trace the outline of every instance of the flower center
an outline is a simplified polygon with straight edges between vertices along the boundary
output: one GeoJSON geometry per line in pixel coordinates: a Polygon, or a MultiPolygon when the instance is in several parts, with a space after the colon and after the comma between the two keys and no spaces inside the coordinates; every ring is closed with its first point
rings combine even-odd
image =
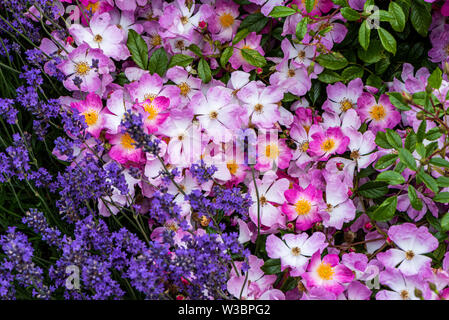
{"type": "Polygon", "coordinates": [[[82,113],[84,115],[86,124],[89,126],[95,125],[98,119],[98,115],[97,111],[93,110],[89,110],[89,111],[82,113]]]}
{"type": "Polygon", "coordinates": [[[178,85],[178,87],[179,87],[181,91],[181,95],[186,96],[187,96],[187,95],[190,91],[191,90],[189,85],[185,82],[183,82],[178,85]]]}
{"type": "Polygon", "coordinates": [[[147,112],[148,114],[147,120],[152,120],[156,118],[158,114],[158,110],[152,103],[144,102],[143,106],[146,113],[147,112]]]}
{"type": "Polygon", "coordinates": [[[352,108],[353,108],[353,104],[350,100],[346,99],[345,99],[340,102],[340,109],[343,113],[344,112],[352,108]]]}
{"type": "Polygon", "coordinates": [[[327,263],[322,263],[318,266],[317,271],[317,272],[320,278],[324,280],[332,280],[334,272],[333,268],[327,263]]]}
{"type": "Polygon", "coordinates": [[[275,144],[270,144],[265,147],[265,154],[267,158],[276,159],[279,155],[279,149],[277,145],[275,144]]]}
{"type": "Polygon", "coordinates": [[[294,77],[295,75],[295,70],[293,69],[289,69],[288,72],[288,77],[294,77]]]}
{"type": "Polygon", "coordinates": [[[371,118],[377,121],[381,121],[382,120],[386,117],[386,113],[385,109],[383,105],[374,105],[369,112],[371,116],[371,118]]]}
{"type": "Polygon", "coordinates": [[[220,16],[219,21],[220,19],[220,24],[221,24],[223,28],[227,28],[233,25],[234,21],[234,17],[229,13],[224,13],[224,14],[220,16]]]}
{"type": "Polygon", "coordinates": [[[254,111],[258,113],[262,113],[263,109],[263,105],[261,104],[256,104],[254,107],[254,111]]]}
{"type": "Polygon", "coordinates": [[[409,294],[407,290],[402,290],[400,294],[401,298],[404,300],[408,300],[409,298],[409,294]]]}
{"type": "Polygon", "coordinates": [[[266,200],[265,196],[261,196],[263,197],[260,197],[260,202],[261,206],[264,206],[267,202],[267,198],[266,200]]]}
{"type": "Polygon", "coordinates": [[[407,260],[409,260],[413,259],[413,258],[415,255],[413,251],[409,250],[410,251],[407,251],[405,256],[407,260]]]}
{"type": "Polygon", "coordinates": [[[188,18],[186,16],[182,16],[184,17],[180,17],[182,18],[180,19],[182,24],[184,25],[188,23],[188,18]]]}
{"type": "Polygon", "coordinates": [[[90,12],[95,13],[98,9],[99,6],[101,2],[100,1],[93,3],[89,3],[86,7],[86,9],[92,11],[90,12]]]}
{"type": "Polygon", "coordinates": [[[135,148],[133,144],[136,142],[131,138],[131,136],[130,135],[126,133],[127,134],[123,134],[121,138],[121,142],[122,146],[126,149],[133,149],[135,148]]]}
{"type": "Polygon", "coordinates": [[[327,138],[321,145],[321,149],[325,152],[329,152],[333,150],[335,146],[335,141],[331,138],[327,138]]]}
{"type": "Polygon", "coordinates": [[[176,223],[174,222],[166,222],[165,224],[165,228],[169,230],[177,232],[176,231],[179,229],[176,223]]]}
{"type": "Polygon", "coordinates": [[[178,140],[181,141],[184,139],[184,134],[183,136],[182,134],[178,136],[178,140]]]}
{"type": "Polygon", "coordinates": [[[358,150],[355,150],[351,152],[350,157],[351,159],[355,160],[360,158],[360,155],[358,150]]]}
{"type": "Polygon", "coordinates": [[[151,45],[153,46],[157,46],[162,44],[162,40],[160,35],[158,34],[156,34],[152,36],[151,41],[151,45]]]}
{"type": "Polygon", "coordinates": [[[212,111],[209,115],[210,119],[217,119],[218,115],[219,114],[215,111],[212,111]]]}
{"type": "Polygon", "coordinates": [[[295,205],[295,210],[298,215],[305,215],[309,213],[311,209],[311,204],[308,200],[302,199],[298,201],[297,201],[295,205]]]}
{"type": "Polygon", "coordinates": [[[302,146],[300,146],[302,151],[305,152],[309,149],[309,141],[305,141],[305,142],[300,145],[302,146]]]}
{"type": "Polygon", "coordinates": [[[299,51],[297,56],[299,60],[303,61],[305,59],[306,55],[305,51],[301,50],[302,51],[299,51]]]}
{"type": "Polygon", "coordinates": [[[300,248],[298,247],[293,247],[291,250],[293,256],[299,256],[301,252],[300,248]]]}
{"type": "Polygon", "coordinates": [[[175,47],[176,48],[180,50],[184,50],[185,48],[185,44],[183,40],[178,40],[177,42],[176,40],[175,47]]]}
{"type": "Polygon", "coordinates": [[[84,76],[88,74],[90,70],[90,67],[87,62],[78,62],[80,63],[76,63],[75,67],[75,71],[77,75],[79,75],[84,76]]]}
{"type": "Polygon", "coordinates": [[[227,167],[229,171],[232,175],[235,175],[239,167],[237,163],[234,161],[227,163],[227,167]]]}
{"type": "Polygon", "coordinates": [[[97,34],[96,36],[95,34],[94,41],[98,43],[102,42],[103,39],[101,35],[97,34]]]}

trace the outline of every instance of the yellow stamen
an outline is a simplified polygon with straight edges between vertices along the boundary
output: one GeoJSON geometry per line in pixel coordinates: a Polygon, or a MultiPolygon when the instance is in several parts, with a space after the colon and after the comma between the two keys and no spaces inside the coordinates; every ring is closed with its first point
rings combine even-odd
{"type": "Polygon", "coordinates": [[[272,143],[272,144],[267,145],[265,148],[265,154],[267,158],[276,159],[277,159],[280,153],[279,149],[277,145],[272,143]]]}
{"type": "Polygon", "coordinates": [[[145,112],[147,112],[149,114],[147,118],[148,120],[152,120],[156,118],[158,114],[159,113],[157,108],[151,103],[145,102],[143,105],[145,112]]]}
{"type": "Polygon", "coordinates": [[[91,126],[97,123],[98,117],[98,112],[94,110],[90,110],[83,113],[82,114],[84,115],[86,124],[89,126],[91,126]]]}
{"type": "Polygon", "coordinates": [[[183,97],[187,96],[187,95],[190,91],[191,90],[189,85],[185,82],[183,82],[177,85],[180,89],[181,91],[181,95],[185,96],[183,97]]]}
{"type": "Polygon", "coordinates": [[[334,272],[333,268],[329,265],[331,264],[323,263],[322,263],[318,266],[317,271],[317,272],[320,278],[324,280],[332,280],[334,272]]]}
{"type": "Polygon", "coordinates": [[[379,121],[383,120],[386,116],[386,111],[384,106],[382,105],[374,105],[369,112],[372,119],[378,121],[379,121]]]}
{"type": "Polygon", "coordinates": [[[76,63],[75,68],[75,73],[78,75],[84,76],[88,74],[90,70],[90,67],[87,62],[78,62],[80,63],[76,63]]]}
{"type": "Polygon", "coordinates": [[[345,99],[340,102],[340,109],[343,113],[344,112],[352,108],[353,108],[353,104],[350,100],[346,99],[345,99]]]}
{"type": "Polygon", "coordinates": [[[135,142],[131,137],[130,135],[126,133],[127,134],[123,134],[121,138],[121,142],[122,146],[126,149],[133,149],[136,147],[133,145],[135,142]]]}
{"type": "Polygon", "coordinates": [[[220,23],[221,24],[223,28],[227,28],[233,25],[234,21],[234,17],[230,14],[228,13],[224,13],[226,14],[221,15],[219,19],[220,23]]]}
{"type": "Polygon", "coordinates": [[[236,174],[239,167],[237,163],[234,161],[227,163],[227,167],[229,171],[232,175],[235,175],[236,174]]]}
{"type": "Polygon", "coordinates": [[[328,138],[321,144],[321,148],[324,152],[328,152],[332,151],[335,146],[335,142],[332,138],[328,138]]]}
{"type": "Polygon", "coordinates": [[[311,204],[308,200],[302,199],[298,201],[297,201],[295,205],[295,210],[298,215],[305,215],[309,213],[311,209],[311,204]]]}

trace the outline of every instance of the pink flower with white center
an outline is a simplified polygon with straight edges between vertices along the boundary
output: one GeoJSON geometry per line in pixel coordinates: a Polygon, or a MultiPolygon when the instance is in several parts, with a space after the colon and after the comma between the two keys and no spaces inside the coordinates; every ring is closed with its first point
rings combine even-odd
{"type": "MultiPolygon", "coordinates": [[[[294,62],[298,65],[302,65],[307,68],[311,65],[315,56],[316,50],[316,46],[310,45],[297,44],[295,43],[293,44],[286,38],[281,41],[281,47],[284,54],[284,59],[289,60],[293,59],[293,63],[294,62]]],[[[317,74],[322,72],[323,67],[317,64],[314,71],[317,74]]]]}
{"type": "Polygon", "coordinates": [[[86,131],[96,138],[100,136],[101,131],[104,127],[105,119],[104,117],[105,113],[103,110],[103,106],[101,98],[97,95],[91,91],[86,97],[86,99],[78,102],[71,103],[71,108],[77,110],[80,114],[84,116],[85,124],[86,122],[87,127],[86,131]]]}
{"type": "Polygon", "coordinates": [[[326,206],[324,210],[326,214],[323,214],[323,225],[327,227],[335,227],[336,229],[341,230],[344,223],[350,222],[355,218],[356,210],[352,200],[350,199],[348,194],[349,188],[343,185],[340,181],[336,180],[337,181],[328,182],[326,185],[326,206]]]}
{"type": "Polygon", "coordinates": [[[148,74],[143,74],[138,81],[133,82],[129,84],[125,84],[125,88],[129,93],[133,102],[143,102],[148,99],[152,100],[159,96],[164,96],[170,98],[170,107],[175,107],[179,104],[180,100],[180,88],[172,85],[164,86],[162,78],[156,73],[152,75],[148,74]]]}
{"type": "Polygon", "coordinates": [[[339,115],[335,113],[325,112],[322,115],[322,119],[321,128],[326,129],[332,127],[340,127],[343,133],[346,135],[348,130],[358,130],[361,125],[361,121],[356,111],[351,109],[346,112],[339,115]]]}
{"type": "Polygon", "coordinates": [[[392,83],[388,83],[390,91],[400,92],[405,91],[412,94],[426,90],[427,80],[430,74],[427,68],[424,67],[420,68],[414,75],[414,67],[408,63],[403,63],[403,69],[401,75],[402,82],[396,78],[394,78],[392,83]]]}
{"type": "Polygon", "coordinates": [[[170,104],[170,101],[167,97],[161,96],[152,99],[148,99],[141,103],[139,103],[134,106],[143,117],[144,128],[146,129],[146,133],[151,134],[157,132],[159,128],[166,120],[169,115],[168,110],[167,110],[170,104]]]}
{"type": "Polygon", "coordinates": [[[239,9],[239,5],[231,1],[221,0],[217,0],[215,6],[214,15],[211,17],[209,19],[208,29],[211,31],[213,40],[226,41],[230,41],[236,32],[241,22],[236,19],[240,16],[239,9]]]}
{"type": "Polygon", "coordinates": [[[266,248],[268,256],[273,259],[281,258],[281,269],[282,271],[289,267],[291,268],[290,275],[294,277],[303,275],[310,257],[317,252],[321,253],[327,246],[325,235],[320,232],[315,232],[309,237],[306,233],[294,234],[285,234],[282,238],[282,240],[272,234],[267,237],[266,244],[266,248]]]}
{"type": "Polygon", "coordinates": [[[288,168],[292,155],[291,149],[286,145],[286,139],[276,139],[275,141],[271,141],[268,136],[264,137],[262,133],[258,138],[258,145],[257,162],[254,167],[255,169],[263,172],[269,170],[284,169],[288,168]]]}
{"type": "Polygon", "coordinates": [[[201,79],[191,76],[184,68],[177,66],[169,69],[166,75],[168,79],[172,81],[178,86],[180,90],[181,102],[180,107],[183,107],[187,105],[195,94],[200,90],[202,83],[201,79]]]}
{"type": "Polygon", "coordinates": [[[348,146],[351,152],[350,156],[357,164],[358,171],[367,167],[373,162],[377,159],[377,154],[372,152],[376,149],[375,136],[371,131],[367,131],[363,134],[353,129],[347,129],[346,133],[350,139],[349,145],[348,146]]]}
{"type": "MultiPolygon", "coordinates": [[[[216,153],[211,159],[210,163],[214,165],[217,169],[213,176],[215,178],[224,181],[228,181],[233,184],[237,184],[243,181],[247,173],[248,167],[245,163],[245,155],[238,145],[235,145],[232,141],[226,144],[226,149],[222,151],[216,153]]],[[[207,156],[205,160],[207,163],[207,156]]]]}
{"type": "Polygon", "coordinates": [[[423,226],[417,228],[415,224],[409,223],[404,223],[404,224],[391,226],[388,231],[388,235],[393,242],[397,245],[399,249],[394,248],[382,253],[378,254],[377,259],[383,263],[387,267],[392,268],[396,268],[401,271],[404,275],[409,276],[419,274],[423,275],[424,274],[430,272],[430,265],[432,258],[422,255],[431,252],[437,248],[439,244],[438,240],[428,231],[427,227],[423,226]]]}
{"type": "Polygon", "coordinates": [[[314,156],[319,158],[318,161],[327,161],[332,154],[341,154],[345,152],[349,143],[349,138],[343,134],[342,130],[338,127],[331,127],[326,130],[326,132],[323,131],[317,132],[312,135],[312,140],[309,145],[309,150],[310,154],[314,156]]]}
{"type": "Polygon", "coordinates": [[[333,85],[329,84],[326,89],[328,98],[324,103],[323,106],[323,110],[335,113],[339,115],[351,109],[356,109],[357,103],[358,98],[362,95],[363,91],[363,84],[362,79],[358,78],[349,82],[347,86],[340,82],[338,82],[333,85]]]}
{"type": "Polygon", "coordinates": [[[295,0],[291,3],[298,5],[299,9],[301,9],[304,15],[308,14],[313,15],[317,15],[321,16],[323,14],[321,13],[326,13],[330,11],[333,7],[334,6],[331,0],[315,0],[313,8],[311,12],[307,13],[305,5],[305,0],[295,0]]]}
{"type": "Polygon", "coordinates": [[[276,5],[277,6],[281,6],[286,2],[283,0],[250,0],[248,1],[256,4],[262,6],[261,11],[262,14],[268,17],[270,13],[276,5]]]}
{"type": "Polygon", "coordinates": [[[144,34],[147,35],[146,42],[150,51],[161,47],[165,44],[167,39],[162,37],[161,34],[163,34],[163,30],[164,30],[159,24],[157,21],[147,21],[143,22],[144,34]]]}
{"type": "Polygon", "coordinates": [[[355,279],[362,281],[368,281],[373,279],[378,275],[381,268],[378,267],[379,262],[375,260],[368,261],[368,257],[364,254],[360,253],[350,252],[342,256],[342,263],[351,270],[355,275],[355,279]]]}
{"type": "Polygon", "coordinates": [[[429,288],[428,285],[420,280],[419,276],[407,276],[403,274],[400,270],[392,268],[387,268],[386,270],[380,273],[379,279],[380,283],[390,288],[392,290],[383,290],[379,291],[376,295],[376,300],[420,300],[420,298],[415,295],[415,288],[421,291],[424,299],[428,299],[430,296],[429,288]]]}
{"type": "Polygon", "coordinates": [[[415,221],[418,221],[422,219],[429,210],[434,217],[438,218],[438,212],[439,212],[438,208],[433,200],[418,190],[416,190],[417,197],[422,201],[422,206],[421,210],[417,210],[412,207],[409,199],[408,194],[399,195],[398,198],[397,210],[407,213],[409,217],[415,221]]]}
{"type": "Polygon", "coordinates": [[[357,101],[358,111],[360,117],[362,121],[369,122],[369,129],[375,133],[380,130],[388,128],[393,129],[401,120],[401,115],[391,103],[388,96],[386,94],[382,94],[377,103],[374,96],[366,92],[361,95],[357,101]]]}
{"type": "Polygon", "coordinates": [[[342,264],[339,263],[339,258],[337,254],[328,254],[322,260],[318,251],[312,257],[307,268],[307,272],[302,275],[306,282],[306,286],[309,288],[320,287],[325,289],[333,293],[337,296],[343,292],[345,288],[342,284],[352,282],[354,275],[351,270],[342,264]]]}
{"type": "Polygon", "coordinates": [[[247,114],[252,123],[262,128],[269,129],[273,127],[274,123],[280,119],[280,115],[278,103],[283,99],[283,93],[279,88],[274,86],[262,87],[254,82],[250,82],[238,91],[237,95],[238,99],[242,101],[245,108],[246,108],[247,114]]]}
{"type": "Polygon", "coordinates": [[[229,141],[232,136],[232,130],[240,128],[240,123],[235,119],[239,119],[239,114],[242,112],[240,106],[235,104],[231,104],[232,96],[232,90],[221,86],[218,86],[209,88],[205,96],[201,91],[191,98],[190,106],[200,123],[207,133],[216,143],[229,141]]]}
{"type": "Polygon", "coordinates": [[[284,90],[292,93],[298,96],[304,96],[311,87],[311,80],[309,76],[306,68],[302,65],[298,65],[293,62],[285,59],[280,63],[276,67],[277,72],[273,73],[270,77],[270,84],[278,86],[284,90]]]}
{"type": "Polygon", "coordinates": [[[125,33],[115,25],[110,25],[111,18],[109,13],[104,13],[102,14],[95,14],[90,21],[90,28],[85,28],[78,24],[73,24],[69,29],[70,34],[74,37],[75,41],[79,45],[85,42],[92,48],[98,48],[102,49],[104,54],[116,60],[123,60],[130,56],[129,50],[126,45],[122,43],[125,38],[125,33]]]}
{"type": "Polygon", "coordinates": [[[337,180],[349,187],[353,187],[353,182],[355,167],[355,162],[348,159],[343,158],[339,157],[333,157],[327,161],[325,169],[323,173],[324,179],[325,177],[326,182],[336,181],[337,180]]]}
{"type": "Polygon", "coordinates": [[[127,110],[131,109],[132,105],[125,97],[124,92],[121,88],[111,93],[107,101],[107,105],[106,107],[109,113],[104,114],[105,121],[104,126],[107,130],[107,132],[113,134],[117,134],[119,131],[120,124],[124,117],[124,115],[127,110]]]}
{"type": "Polygon", "coordinates": [[[261,48],[260,43],[262,35],[258,35],[254,32],[252,32],[244,39],[237,43],[234,47],[233,54],[229,60],[229,62],[233,69],[238,69],[242,66],[243,69],[246,73],[257,68],[247,62],[243,57],[240,49],[252,49],[258,51],[262,56],[265,54],[263,49],[261,48]]]}
{"type": "Polygon", "coordinates": [[[283,203],[282,207],[282,211],[287,217],[288,222],[296,220],[296,229],[303,231],[310,229],[315,223],[321,221],[322,219],[319,213],[324,204],[322,197],[322,191],[315,188],[311,183],[304,189],[293,183],[293,189],[289,189],[284,192],[286,202],[283,203]]]}
{"type": "Polygon", "coordinates": [[[235,263],[238,273],[232,268],[230,274],[230,278],[227,283],[227,288],[228,292],[238,299],[249,300],[263,300],[267,299],[274,300],[284,300],[285,296],[283,292],[277,289],[273,289],[273,285],[276,280],[276,275],[265,275],[261,268],[264,263],[263,259],[260,259],[255,256],[251,255],[248,259],[249,270],[247,275],[241,273],[242,266],[243,262],[237,261],[235,263]]]}
{"type": "Polygon", "coordinates": [[[144,162],[144,153],[140,148],[136,148],[134,144],[135,142],[128,133],[119,133],[115,135],[107,135],[108,141],[112,146],[108,153],[109,157],[120,163],[125,165],[129,163],[129,162],[133,163],[140,164],[144,162]]]}
{"type": "MultiPolygon", "coordinates": [[[[259,213],[260,219],[261,232],[270,229],[277,230],[277,228],[285,228],[285,223],[286,221],[285,216],[281,211],[279,205],[285,201],[284,195],[284,191],[288,189],[289,185],[289,181],[285,178],[277,179],[276,174],[269,172],[263,176],[262,180],[256,179],[259,196],[260,214],[259,213]]],[[[254,184],[250,184],[250,190],[253,203],[249,210],[250,218],[257,227],[258,223],[258,200],[254,184]]]]}
{"type": "Polygon", "coordinates": [[[198,162],[203,151],[201,140],[201,132],[199,127],[192,123],[193,115],[186,114],[182,117],[169,117],[159,130],[160,133],[170,138],[168,145],[167,151],[169,158],[169,163],[178,167],[189,167],[192,163],[196,163],[198,162]]]}
{"type": "Polygon", "coordinates": [[[190,41],[192,40],[195,33],[195,29],[198,28],[199,21],[207,21],[208,19],[214,12],[211,6],[207,4],[200,5],[198,10],[196,12],[197,5],[193,2],[189,3],[182,0],[176,0],[169,4],[165,3],[166,5],[163,11],[163,15],[159,16],[159,24],[168,31],[163,35],[167,37],[181,36],[190,41]]]}
{"type": "MultiPolygon", "coordinates": [[[[328,28],[330,28],[330,31],[328,31],[320,38],[320,42],[326,49],[330,50],[334,47],[334,43],[338,43],[342,42],[345,38],[347,33],[347,29],[344,24],[333,22],[336,20],[343,20],[342,14],[338,14],[330,19],[326,19],[312,25],[311,28],[314,31],[319,32],[328,28]]],[[[313,40],[309,34],[306,34],[302,42],[309,42],[309,41],[313,40]]]]}
{"type": "Polygon", "coordinates": [[[290,130],[290,137],[294,140],[298,147],[293,151],[293,157],[292,157],[296,164],[299,168],[304,169],[306,165],[313,161],[312,157],[309,156],[307,152],[309,148],[309,144],[311,140],[310,135],[320,130],[319,126],[313,125],[309,128],[301,125],[297,125],[294,123],[290,130]]]}
{"type": "Polygon", "coordinates": [[[115,66],[109,58],[103,54],[100,49],[91,49],[88,44],[84,43],[68,54],[67,59],[56,66],[68,77],[62,82],[67,89],[73,91],[80,90],[86,92],[95,92],[101,88],[102,84],[101,75],[105,75],[115,70],[115,66]]]}

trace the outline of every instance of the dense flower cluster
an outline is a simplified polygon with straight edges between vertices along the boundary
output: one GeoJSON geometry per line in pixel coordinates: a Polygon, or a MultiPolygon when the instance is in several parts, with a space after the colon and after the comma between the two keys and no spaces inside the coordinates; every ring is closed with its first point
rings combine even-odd
{"type": "Polygon", "coordinates": [[[28,1],[17,0],[0,3],[0,78],[6,85],[0,92],[1,151],[0,156],[0,181],[18,204],[7,209],[0,200],[0,226],[9,226],[0,237],[0,297],[6,299],[25,297],[48,299],[263,299],[292,300],[445,299],[449,297],[449,160],[449,30],[447,1],[413,0],[383,2],[370,0],[170,0],[92,0],[28,1]],[[9,85],[3,72],[12,74],[9,85]]]}

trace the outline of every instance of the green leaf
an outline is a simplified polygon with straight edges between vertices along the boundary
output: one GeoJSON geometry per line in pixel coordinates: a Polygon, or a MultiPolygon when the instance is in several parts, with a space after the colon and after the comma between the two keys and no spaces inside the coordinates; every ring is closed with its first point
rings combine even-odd
{"type": "Polygon", "coordinates": [[[436,141],[431,143],[430,143],[426,146],[425,150],[426,148],[426,153],[424,157],[430,157],[430,156],[438,147],[438,142],[436,141]]]}
{"type": "Polygon", "coordinates": [[[348,2],[345,0],[332,0],[333,3],[337,5],[342,7],[346,7],[349,6],[348,2]]]}
{"type": "Polygon", "coordinates": [[[223,68],[225,68],[225,67],[228,62],[230,58],[233,54],[233,47],[227,47],[223,52],[220,58],[220,63],[223,68]]]}
{"type": "Polygon", "coordinates": [[[402,148],[402,140],[398,133],[391,129],[386,129],[386,138],[388,142],[391,146],[397,150],[401,148],[402,148]]]}
{"type": "Polygon", "coordinates": [[[376,135],[375,142],[378,146],[383,148],[385,149],[389,149],[393,148],[391,144],[389,143],[387,139],[386,134],[384,131],[378,131],[376,135]]]}
{"type": "Polygon", "coordinates": [[[148,67],[149,71],[153,74],[156,73],[160,75],[161,77],[164,76],[168,66],[168,57],[164,49],[165,48],[160,48],[156,50],[155,50],[151,56],[148,67]]]}
{"type": "Polygon", "coordinates": [[[441,203],[449,203],[449,192],[441,192],[437,194],[436,194],[434,198],[433,197],[433,201],[441,203]]]}
{"type": "Polygon", "coordinates": [[[400,174],[394,171],[388,170],[390,171],[386,171],[382,172],[377,176],[376,181],[383,181],[387,182],[390,185],[397,185],[402,184],[405,182],[405,178],[400,174]]]}
{"type": "Polygon", "coordinates": [[[449,231],[449,212],[447,213],[442,217],[440,221],[441,229],[445,232],[449,231]]]}
{"type": "Polygon", "coordinates": [[[422,181],[427,187],[435,193],[439,192],[438,191],[438,185],[434,178],[429,175],[426,173],[421,169],[418,173],[417,176],[418,180],[422,181]]]}
{"type": "Polygon", "coordinates": [[[404,143],[404,147],[411,152],[412,152],[415,150],[417,141],[416,134],[412,131],[407,135],[404,143]]]}
{"type": "Polygon", "coordinates": [[[402,148],[401,147],[398,151],[399,157],[401,161],[402,162],[410,169],[415,171],[417,170],[416,161],[413,156],[411,152],[409,150],[402,148]]]}
{"type": "Polygon", "coordinates": [[[382,44],[383,46],[386,50],[394,55],[396,52],[396,41],[395,39],[388,31],[381,27],[380,26],[377,30],[382,44]]]}
{"type": "Polygon", "coordinates": [[[362,78],[364,73],[364,69],[362,67],[356,66],[350,66],[346,68],[345,68],[342,73],[341,75],[344,80],[346,81],[350,81],[357,78],[362,78]]]}
{"type": "Polygon", "coordinates": [[[398,155],[394,154],[386,154],[377,160],[376,164],[374,166],[376,169],[381,170],[385,169],[394,164],[396,161],[398,157],[398,155]]]}
{"type": "Polygon", "coordinates": [[[372,214],[371,212],[371,218],[376,221],[384,222],[388,221],[394,217],[396,211],[397,203],[397,196],[393,196],[395,197],[390,197],[385,200],[384,201],[372,214]]]}
{"type": "Polygon", "coordinates": [[[348,62],[344,56],[340,53],[332,52],[334,53],[319,55],[316,60],[322,66],[331,70],[338,70],[343,68],[347,66],[348,62]]]}
{"type": "Polygon", "coordinates": [[[134,30],[130,29],[128,35],[127,46],[131,54],[131,58],[136,64],[136,65],[145,70],[147,70],[148,66],[148,47],[146,43],[142,37],[134,30]]]}
{"type": "Polygon", "coordinates": [[[403,162],[398,162],[394,169],[395,172],[401,173],[405,170],[406,166],[403,162]]]}
{"type": "Polygon", "coordinates": [[[315,6],[315,0],[305,0],[305,4],[306,10],[309,14],[314,8],[315,6]]]}
{"type": "Polygon", "coordinates": [[[201,50],[196,44],[192,44],[187,47],[187,49],[188,49],[194,53],[199,57],[203,57],[203,55],[201,50]]]}
{"type": "Polygon", "coordinates": [[[357,193],[366,198],[379,198],[385,195],[388,191],[388,186],[385,182],[377,181],[369,181],[358,188],[357,193]]]}
{"type": "Polygon", "coordinates": [[[389,96],[390,101],[396,108],[400,110],[405,111],[411,110],[411,106],[410,108],[408,105],[404,100],[402,94],[401,94],[397,92],[390,92],[386,94],[389,96]]]}
{"type": "Polygon", "coordinates": [[[442,73],[441,69],[437,67],[432,73],[429,77],[427,81],[428,86],[429,86],[434,89],[439,89],[442,83],[442,73]]]}
{"type": "Polygon", "coordinates": [[[250,64],[256,67],[264,67],[266,64],[266,59],[257,51],[253,49],[241,49],[241,53],[243,58],[250,64]]]}
{"type": "Polygon", "coordinates": [[[430,163],[436,166],[442,167],[449,168],[449,161],[446,160],[438,157],[433,157],[430,159],[430,163]]]}
{"type": "Polygon", "coordinates": [[[422,200],[417,196],[416,189],[411,185],[409,185],[408,188],[408,195],[410,202],[412,206],[415,210],[421,210],[423,206],[422,200]]]}
{"type": "Polygon", "coordinates": [[[404,29],[406,21],[406,18],[404,13],[400,5],[394,2],[390,2],[389,7],[389,12],[392,17],[393,18],[389,21],[393,29],[398,32],[402,32],[404,29]]]}
{"type": "Polygon", "coordinates": [[[422,142],[425,136],[426,130],[426,121],[422,121],[419,126],[417,132],[417,140],[420,144],[422,142]]]}
{"type": "Polygon", "coordinates": [[[360,19],[361,17],[360,13],[353,9],[349,7],[344,7],[346,8],[342,8],[340,11],[344,18],[349,21],[356,21],[360,19]]]}
{"type": "Polygon", "coordinates": [[[169,69],[175,66],[180,66],[185,67],[192,63],[194,59],[191,56],[182,54],[175,54],[171,59],[169,64],[168,67],[169,69]]]}
{"type": "Polygon", "coordinates": [[[274,18],[278,18],[285,17],[295,14],[297,11],[291,8],[282,6],[275,6],[272,10],[269,15],[270,16],[274,18]]]}
{"type": "Polygon", "coordinates": [[[437,139],[441,137],[442,135],[442,134],[439,127],[434,127],[426,133],[425,138],[428,140],[432,141],[437,139]]]}
{"type": "Polygon", "coordinates": [[[264,271],[264,273],[268,275],[277,274],[281,272],[281,264],[280,259],[267,259],[264,264],[261,268],[262,271],[264,271]]]}
{"type": "Polygon", "coordinates": [[[261,13],[260,12],[256,12],[256,13],[251,14],[244,18],[242,22],[240,23],[239,30],[244,29],[248,29],[250,33],[251,32],[255,32],[258,33],[263,29],[270,19],[270,18],[266,17],[261,13]]]}
{"type": "Polygon", "coordinates": [[[371,30],[368,26],[367,20],[364,20],[359,29],[358,35],[358,39],[360,44],[364,50],[368,50],[368,49],[370,42],[370,34],[371,30]]]}
{"type": "Polygon", "coordinates": [[[198,65],[198,74],[204,83],[207,83],[212,80],[210,79],[212,78],[210,66],[204,58],[201,58],[198,65]]]}
{"type": "Polygon", "coordinates": [[[414,0],[410,2],[411,8],[411,12],[410,19],[414,28],[420,35],[424,37],[426,36],[432,20],[432,17],[430,11],[430,4],[426,4],[423,0],[414,0]]]}
{"type": "Polygon", "coordinates": [[[449,177],[441,176],[437,178],[437,182],[438,186],[445,188],[443,187],[449,187],[449,177]]]}
{"type": "Polygon", "coordinates": [[[307,32],[307,28],[309,20],[308,17],[303,17],[298,23],[296,27],[296,36],[299,41],[300,41],[303,39],[307,32]]]}
{"type": "Polygon", "coordinates": [[[360,59],[367,63],[375,63],[381,60],[384,56],[382,52],[383,51],[382,44],[379,40],[375,39],[371,40],[369,44],[367,51],[360,47],[357,52],[360,59]]]}
{"type": "Polygon", "coordinates": [[[383,81],[381,78],[374,74],[370,74],[367,79],[366,81],[366,85],[367,85],[378,88],[378,89],[383,85],[383,81]]]}
{"type": "Polygon", "coordinates": [[[341,76],[337,73],[335,71],[325,70],[323,72],[318,75],[318,80],[325,83],[330,84],[341,81],[343,80],[341,76]]]}

